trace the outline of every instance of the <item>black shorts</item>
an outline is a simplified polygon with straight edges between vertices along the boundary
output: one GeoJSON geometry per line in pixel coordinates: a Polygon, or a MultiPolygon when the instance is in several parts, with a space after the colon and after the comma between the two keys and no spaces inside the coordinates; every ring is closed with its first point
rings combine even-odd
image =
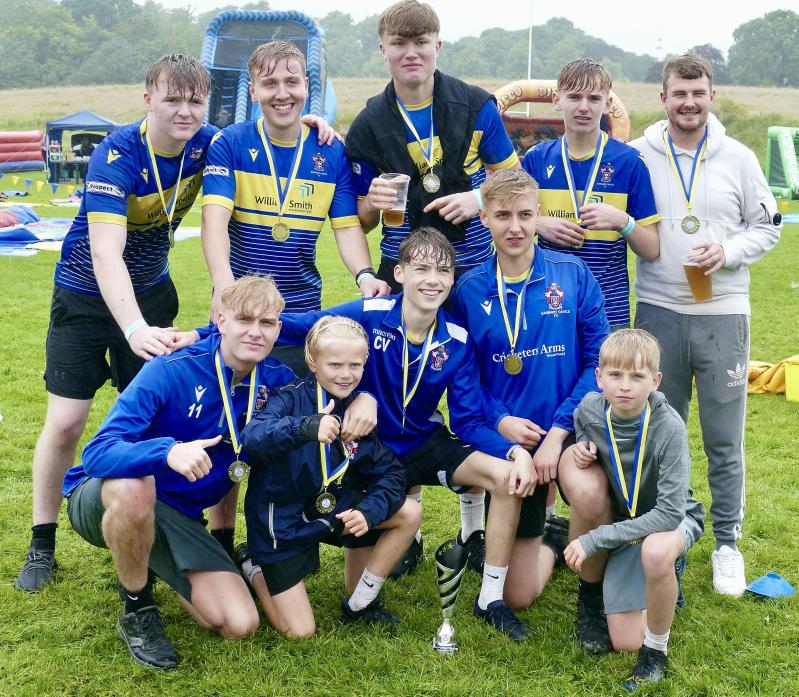
{"type": "MultiPolygon", "coordinates": [[[[546,502],[549,485],[537,485],[533,494],[523,500],[516,536],[517,539],[526,539],[538,537],[543,535],[546,516],[546,502]]],[[[563,444],[561,454],[576,441],[574,433],[570,433],[563,444]]],[[[490,493],[486,492],[485,503],[486,515],[490,505],[490,493]]]]}
{"type": "Polygon", "coordinates": [[[432,432],[428,440],[414,450],[399,458],[404,468],[407,488],[417,485],[432,485],[445,486],[458,493],[463,493],[471,489],[471,486],[459,486],[453,483],[452,479],[456,470],[475,450],[443,426],[432,432]]]}
{"type": "MultiPolygon", "coordinates": [[[[201,520],[191,518],[157,499],[155,509],[155,538],[148,562],[148,567],[183,597],[191,602],[191,585],[187,575],[188,571],[227,571],[238,574],[238,569],[216,539],[211,536],[201,520]]],[[[68,498],[67,511],[70,522],[77,533],[93,546],[107,548],[102,532],[102,519],[105,511],[101,493],[104,479],[89,478],[72,491],[68,498]]]]}
{"type": "MultiPolygon", "coordinates": [[[[47,391],[58,396],[74,399],[92,399],[99,388],[111,377],[113,385],[121,392],[126,387],[141,368],[144,361],[133,353],[102,297],[75,293],[56,286],[53,292],[46,348],[46,367],[44,375],[47,391]]],[[[170,278],[150,290],[136,295],[137,302],[145,320],[152,326],[170,327],[178,311],[178,296],[170,278]]]]}
{"type": "MultiPolygon", "coordinates": [[[[320,564],[320,548],[318,544],[304,549],[292,556],[272,564],[260,564],[270,596],[274,596],[291,588],[308,576],[318,571],[320,564]]],[[[349,534],[343,534],[343,525],[338,521],[339,525],[319,542],[349,549],[355,549],[373,547],[382,533],[381,529],[372,529],[359,538],[349,534]]]]}

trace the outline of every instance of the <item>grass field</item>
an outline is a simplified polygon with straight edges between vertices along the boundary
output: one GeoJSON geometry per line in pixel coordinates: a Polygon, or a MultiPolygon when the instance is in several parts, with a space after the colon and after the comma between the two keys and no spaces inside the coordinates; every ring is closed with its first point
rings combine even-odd
{"type": "MultiPolygon", "coordinates": [[[[289,642],[264,625],[252,639],[227,643],[192,623],[170,590],[159,584],[156,595],[170,635],[184,659],[178,671],[163,675],[135,666],[113,632],[119,605],[109,554],[86,545],[72,530],[63,512],[60,520],[57,582],[37,595],[23,595],[11,587],[29,540],[31,456],[44,415],[45,395],[41,379],[55,253],[41,253],[29,258],[0,257],[0,290],[6,309],[0,332],[2,355],[0,390],[0,541],[0,695],[350,695],[625,695],[620,685],[633,663],[632,656],[585,657],[573,640],[576,578],[570,571],[559,571],[539,601],[521,616],[533,627],[533,637],[523,645],[514,645],[492,633],[469,613],[479,582],[473,574],[464,583],[454,623],[462,651],[448,658],[433,653],[430,643],[439,621],[432,550],[458,530],[456,497],[442,490],[427,490],[424,502],[427,558],[414,576],[386,586],[386,605],[404,618],[396,633],[341,626],[337,607],[343,592],[341,551],[324,549],[321,572],[307,582],[320,632],[314,640],[289,642]]],[[[708,533],[690,555],[685,583],[688,605],[676,618],[670,649],[674,677],[657,690],[658,695],[799,695],[797,648],[799,609],[796,600],[725,599],[712,593],[710,562],[712,539],[708,533]]],[[[799,504],[796,488],[799,405],[774,396],[754,396],[749,399],[747,428],[748,508],[743,546],[750,580],[775,570],[799,586],[799,541],[796,532],[799,504]]],[[[752,269],[752,358],[775,361],[797,352],[799,226],[786,226],[780,246],[752,269]]],[[[189,328],[206,322],[211,291],[198,239],[178,244],[172,255],[173,275],[182,301],[178,325],[189,328]]],[[[354,284],[341,265],[328,231],[323,234],[318,256],[325,283],[324,305],[354,297],[354,284]]],[[[689,426],[696,496],[710,503],[695,408],[689,426]]],[[[98,396],[86,433],[93,434],[114,398],[108,386],[98,396]]],[[[38,209],[61,216],[66,209],[38,209]]],[[[198,225],[197,209],[186,221],[198,225]]],[[[32,199],[47,200],[43,191],[32,199]]]]}

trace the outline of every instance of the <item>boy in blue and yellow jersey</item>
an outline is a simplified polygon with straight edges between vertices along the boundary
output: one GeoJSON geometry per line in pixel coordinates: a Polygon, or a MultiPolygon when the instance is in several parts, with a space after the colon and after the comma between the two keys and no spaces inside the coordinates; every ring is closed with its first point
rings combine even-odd
{"type": "Polygon", "coordinates": [[[357,217],[357,204],[352,182],[351,169],[341,142],[318,144],[316,129],[305,126],[300,119],[307,96],[304,55],[295,45],[284,41],[275,41],[259,46],[249,59],[251,97],[260,104],[263,118],[226,127],[211,145],[203,180],[204,189],[202,235],[204,250],[214,289],[214,302],[233,279],[248,273],[271,274],[293,312],[320,308],[322,281],[315,264],[316,241],[328,216],[343,262],[356,277],[362,294],[369,297],[389,291],[369,273],[371,262],[368,247],[357,217]]]}
{"type": "Polygon", "coordinates": [[[653,336],[642,330],[624,329],[608,337],[601,346],[596,376],[602,393],[591,392],[584,397],[574,414],[577,442],[573,449],[575,462],[582,468],[601,466],[607,475],[613,510],[613,523],[592,529],[571,542],[563,554],[570,567],[579,572],[584,560],[600,550],[610,550],[604,578],[604,604],[611,642],[615,651],[638,651],[638,663],[624,685],[635,690],[641,682],[657,681],[667,674],[667,646],[675,608],[684,606],[680,585],[687,552],[703,533],[705,508],[693,498],[689,485],[691,463],[685,424],[657,389],[660,383],[660,349],[653,336]]]}
{"type": "Polygon", "coordinates": [[[73,464],[77,444],[85,426],[95,392],[111,377],[118,390],[122,391],[147,359],[170,352],[178,345],[171,326],[178,309],[177,294],[169,276],[168,255],[175,229],[199,192],[207,147],[216,128],[202,125],[210,85],[207,71],[192,57],[172,53],[149,66],[145,86],[146,118],[110,134],[94,151],[89,164],[80,211],[64,241],[61,257],[57,263],[46,349],[45,383],[49,398],[44,426],[36,447],[33,464],[33,539],[16,587],[33,592],[52,580],[56,523],[61,500],[61,482],[65,471],[73,464]]]}
{"type": "MultiPolygon", "coordinates": [[[[361,387],[374,395],[380,404],[379,427],[382,440],[394,450],[404,467],[407,485],[443,485],[459,493],[477,486],[489,490],[494,498],[486,527],[482,590],[475,604],[475,613],[516,641],[524,640],[530,632],[502,599],[512,543],[522,501],[534,489],[531,455],[520,446],[499,434],[486,422],[480,390],[474,388],[478,370],[473,347],[467,331],[441,308],[454,282],[454,250],[443,234],[429,227],[413,231],[401,244],[395,276],[404,291],[398,295],[354,301],[321,312],[283,315],[283,339],[298,344],[318,317],[329,313],[351,317],[365,328],[373,354],[366,366],[361,387]],[[446,391],[452,433],[443,423],[437,408],[446,391]]],[[[482,538],[482,529],[472,530],[465,519],[458,540],[474,553],[474,540],[482,538]]],[[[421,538],[418,534],[414,544],[421,554],[421,538]]]]}
{"type": "Polygon", "coordinates": [[[639,256],[650,261],[658,257],[659,249],[657,224],[659,220],[648,170],[638,151],[610,137],[600,129],[600,119],[611,107],[611,78],[603,66],[593,59],[580,59],[569,63],[561,69],[553,99],[555,109],[562,112],[565,132],[561,138],[536,145],[524,157],[522,167],[538,182],[541,213],[536,226],[540,248],[573,254],[584,260],[597,280],[604,296],[606,311],[611,328],[630,326],[629,281],[627,271],[627,245],[639,256]]]}
{"type": "Polygon", "coordinates": [[[346,440],[341,428],[345,408],[352,402],[352,392],[358,387],[368,355],[368,343],[362,327],[346,317],[324,317],[308,333],[304,352],[312,375],[279,389],[241,435],[254,466],[245,501],[249,547],[255,567],[250,576],[272,625],[291,639],[315,635],[314,614],[305,589],[304,578],[319,568],[319,544],[323,542],[345,547],[345,579],[350,596],[341,602],[342,620],[347,623],[394,624],[400,619],[384,610],[379,594],[386,577],[410,541],[422,518],[419,504],[405,499],[405,485],[401,466],[390,449],[383,445],[374,432],[356,441],[346,440]],[[257,579],[261,570],[266,586],[257,579]]]}
{"type": "Polygon", "coordinates": [[[402,0],[381,13],[378,25],[380,48],[392,78],[383,93],[368,100],[366,107],[355,119],[347,135],[347,152],[353,163],[360,221],[367,230],[378,225],[380,212],[392,208],[396,202],[395,190],[377,175],[395,171],[411,177],[405,220],[396,228],[383,222],[381,247],[382,257],[377,277],[392,285],[394,293],[400,290],[393,276],[400,244],[412,229],[426,225],[441,230],[453,244],[456,252],[456,277],[490,257],[492,253],[490,233],[480,221],[477,190],[486,177],[486,168],[493,170],[518,167],[518,159],[504,126],[492,94],[437,71],[436,64],[441,45],[438,16],[430,5],[413,0],[402,0]]]}
{"type": "Polygon", "coordinates": [[[117,400],[102,426],[83,451],[82,462],[67,472],[62,491],[67,498],[69,519],[76,531],[91,544],[111,549],[124,605],[116,630],[138,663],[163,670],[177,666],[177,652],[167,638],[152,596],[152,578],[148,568],[179,593],[185,606],[203,626],[212,628],[228,639],[252,634],[258,627],[258,612],[238,571],[220,543],[204,528],[203,511],[219,502],[246,471],[246,451],[242,453],[238,433],[254,413],[264,408],[271,391],[295,379],[292,371],[268,356],[280,329],[279,314],[284,304],[274,284],[267,279],[248,277],[226,289],[218,322],[219,332],[171,356],[162,356],[148,363],[117,400]]]}
{"type": "MultiPolygon", "coordinates": [[[[526,607],[542,592],[556,560],[550,548],[541,544],[545,520],[545,490],[556,479],[571,508],[570,537],[610,521],[607,480],[599,468],[582,470],[575,467],[567,446],[574,442],[572,414],[583,395],[596,388],[594,371],[601,342],[609,332],[602,294],[594,277],[580,258],[540,249],[534,242],[538,204],[536,182],[523,171],[500,171],[491,176],[481,188],[485,206],[480,215],[491,232],[497,255],[462,277],[456,286],[453,305],[475,343],[481,383],[492,399],[490,416],[500,435],[531,450],[540,492],[523,502],[504,599],[514,608],[526,607]]],[[[609,646],[602,610],[602,559],[593,558],[583,567],[580,588],[580,641],[591,650],[607,650],[609,646]]]]}

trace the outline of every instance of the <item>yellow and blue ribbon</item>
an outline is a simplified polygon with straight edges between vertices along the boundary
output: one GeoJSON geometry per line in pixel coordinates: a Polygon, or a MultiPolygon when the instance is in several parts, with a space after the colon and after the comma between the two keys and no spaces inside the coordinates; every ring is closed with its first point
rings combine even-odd
{"type": "Polygon", "coordinates": [[[429,135],[427,149],[425,150],[422,139],[413,124],[407,109],[401,99],[397,96],[397,102],[400,113],[405,123],[418,143],[423,156],[427,164],[427,171],[432,171],[433,167],[433,163],[432,158],[433,154],[434,134],[434,130],[433,109],[431,104],[430,111],[430,133],[429,135]]]}
{"type": "Polygon", "coordinates": [[[147,123],[146,117],[142,123],[141,130],[144,136],[147,147],[149,157],[155,180],[156,186],[167,220],[169,228],[168,232],[169,246],[174,248],[174,231],[172,226],[172,222],[177,202],[177,198],[180,187],[185,156],[185,144],[182,153],[178,173],[174,187],[172,197],[168,207],[166,202],[160,178],[159,170],[157,165],[155,152],[150,138],[147,123]]]}
{"type": "Polygon", "coordinates": [[[606,431],[610,452],[610,456],[616,481],[622,494],[631,517],[635,517],[637,508],[640,485],[642,474],[651,409],[647,401],[645,408],[642,412],[640,417],[637,440],[631,471],[630,484],[628,488],[625,478],[611,420],[611,405],[608,406],[605,414],[606,426],[606,431]]]}
{"type": "MultiPolygon", "coordinates": [[[[215,365],[224,411],[233,449],[237,459],[242,448],[238,426],[233,414],[232,397],[232,391],[228,383],[226,374],[222,363],[220,350],[217,350],[214,357],[215,365]]],[[[257,364],[251,371],[245,426],[251,419],[253,414],[255,402],[257,379],[257,364]]]]}
{"type": "MultiPolygon", "coordinates": [[[[320,460],[323,488],[325,488],[332,482],[343,477],[348,467],[351,458],[350,454],[341,461],[339,465],[331,470],[330,445],[326,443],[319,442],[320,454],[320,460]]],[[[317,414],[322,412],[329,400],[326,392],[317,381],[317,414]]]]}
{"type": "Polygon", "coordinates": [[[681,169],[678,160],[671,135],[667,129],[664,129],[663,135],[664,143],[667,147],[667,157],[672,169],[680,183],[687,209],[691,210],[698,179],[698,174],[707,145],[708,131],[706,127],[703,137],[699,144],[694,158],[689,181],[687,186],[681,169]]]}
{"type": "Polygon", "coordinates": [[[565,134],[561,140],[561,153],[564,170],[577,224],[581,224],[580,210],[590,198],[601,163],[602,156],[608,139],[607,134],[601,129],[589,167],[590,173],[585,185],[581,201],[577,200],[577,189],[565,134]]]}
{"type": "Polygon", "coordinates": [[[281,179],[276,169],[274,153],[270,140],[265,134],[263,123],[264,120],[262,116],[257,122],[257,127],[265,152],[278,199],[278,220],[280,220],[284,215],[289,196],[291,185],[295,178],[301,161],[304,143],[304,127],[300,124],[300,132],[294,148],[293,158],[289,170],[289,176],[286,178],[285,187],[281,187],[281,179]]]}
{"type": "Polygon", "coordinates": [[[532,265],[527,273],[518,296],[513,330],[511,330],[510,322],[506,306],[506,295],[507,291],[505,282],[498,259],[497,260],[496,276],[499,302],[507,335],[509,340],[511,354],[515,353],[515,347],[518,340],[520,329],[520,321],[523,313],[524,297],[527,285],[533,270],[532,265]]]}
{"type": "Polygon", "coordinates": [[[406,409],[414,395],[420,383],[427,361],[431,348],[433,335],[437,322],[433,322],[426,335],[421,352],[417,373],[410,390],[408,390],[409,364],[408,332],[403,318],[401,326],[403,335],[403,351],[402,358],[403,380],[402,387],[403,393],[402,412],[402,429],[404,429],[406,409]]]}

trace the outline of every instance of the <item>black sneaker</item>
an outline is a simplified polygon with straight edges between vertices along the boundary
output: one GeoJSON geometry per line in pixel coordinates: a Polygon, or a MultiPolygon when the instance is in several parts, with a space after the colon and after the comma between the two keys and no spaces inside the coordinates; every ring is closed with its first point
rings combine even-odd
{"type": "Polygon", "coordinates": [[[569,545],[569,519],[552,514],[547,516],[542,539],[542,543],[547,546],[552,550],[555,557],[555,567],[558,568],[565,566],[564,550],[569,545]]]}
{"type": "Polygon", "coordinates": [[[606,618],[604,614],[601,593],[597,594],[582,591],[578,593],[577,614],[577,639],[582,649],[588,654],[597,655],[611,652],[611,646],[606,618]]]}
{"type": "Polygon", "coordinates": [[[342,599],[341,608],[342,622],[346,624],[362,623],[370,625],[389,624],[396,624],[400,622],[400,618],[386,611],[383,606],[381,598],[378,595],[374,600],[361,610],[355,611],[350,608],[348,602],[348,598],[342,599]]]}
{"type": "Polygon", "coordinates": [[[393,579],[397,579],[414,571],[423,558],[423,542],[414,539],[403,556],[396,564],[389,574],[389,578],[393,579]]]}
{"type": "Polygon", "coordinates": [[[627,690],[635,692],[642,683],[649,682],[656,682],[668,676],[668,658],[666,653],[656,650],[643,644],[639,650],[636,666],[633,671],[626,679],[624,685],[627,690]]]}
{"type": "Polygon", "coordinates": [[[475,616],[483,620],[514,641],[521,642],[527,639],[531,632],[530,628],[518,618],[510,606],[502,600],[496,600],[488,604],[487,608],[484,610],[479,607],[478,600],[479,596],[475,600],[473,611],[475,616]]]}
{"type": "Polygon", "coordinates": [[[685,606],[686,601],[682,586],[682,580],[686,565],[686,557],[683,555],[678,558],[675,563],[675,571],[678,587],[678,594],[676,602],[676,608],[682,610],[685,606]]]}
{"type": "Polygon", "coordinates": [[[482,576],[485,562],[485,533],[482,529],[473,532],[465,542],[462,539],[460,530],[457,537],[457,543],[461,545],[466,550],[468,557],[468,567],[474,572],[482,576]]]}
{"type": "Polygon", "coordinates": [[[57,567],[54,557],[54,550],[48,549],[37,549],[31,546],[27,552],[23,566],[15,582],[15,587],[19,590],[33,593],[39,591],[46,585],[52,582],[54,571],[57,567]]]}
{"type": "Polygon", "coordinates": [[[160,614],[156,607],[148,606],[135,612],[129,613],[122,612],[119,617],[117,625],[117,634],[126,645],[135,661],[143,666],[164,670],[175,669],[179,660],[177,651],[166,636],[160,614]]]}

